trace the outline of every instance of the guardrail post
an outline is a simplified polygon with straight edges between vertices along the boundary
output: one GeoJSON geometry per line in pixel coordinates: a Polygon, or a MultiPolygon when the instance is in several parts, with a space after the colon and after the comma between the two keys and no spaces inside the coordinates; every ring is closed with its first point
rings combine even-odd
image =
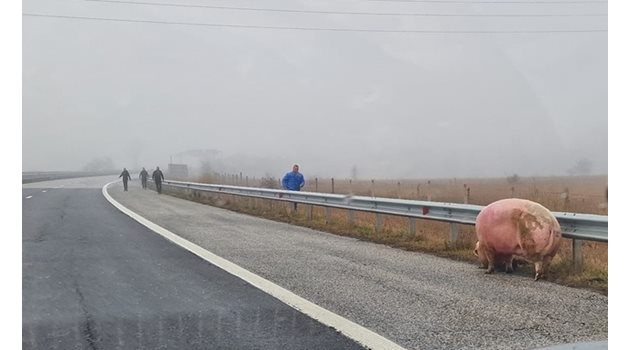
{"type": "Polygon", "coordinates": [[[582,248],[583,242],[582,240],[572,239],[572,250],[573,266],[574,272],[578,272],[579,273],[583,271],[583,259],[582,248]]]}
{"type": "Polygon", "coordinates": [[[307,217],[309,221],[312,221],[313,215],[313,205],[309,205],[308,208],[307,213],[307,217]]]}
{"type": "Polygon", "coordinates": [[[459,230],[458,224],[454,223],[450,223],[449,226],[450,226],[449,243],[449,247],[454,245],[458,238],[459,230]]]}
{"type": "Polygon", "coordinates": [[[378,234],[379,233],[382,231],[383,222],[382,221],[382,215],[378,213],[376,215],[375,230],[378,234]]]}
{"type": "Polygon", "coordinates": [[[325,207],[325,224],[329,224],[331,220],[330,219],[330,207],[325,207]]]}
{"type": "Polygon", "coordinates": [[[416,219],[414,218],[409,218],[409,233],[410,237],[411,237],[415,236],[416,232],[416,219]]]}
{"type": "Polygon", "coordinates": [[[371,182],[371,195],[374,199],[375,196],[374,189],[374,179],[372,179],[371,182]]]}
{"type": "Polygon", "coordinates": [[[335,189],[334,184],[335,186],[334,178],[331,178],[331,190],[332,188],[331,193],[335,194],[333,193],[335,193],[335,189]]]}
{"type": "Polygon", "coordinates": [[[348,223],[349,225],[353,225],[354,223],[354,211],[349,209],[348,212],[348,223]]]}

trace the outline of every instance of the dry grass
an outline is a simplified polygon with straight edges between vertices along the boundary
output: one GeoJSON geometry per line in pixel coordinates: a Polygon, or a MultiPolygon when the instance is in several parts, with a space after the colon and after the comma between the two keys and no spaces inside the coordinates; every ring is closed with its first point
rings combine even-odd
{"type": "MultiPolygon", "coordinates": [[[[537,177],[519,178],[515,181],[505,178],[445,179],[403,180],[375,180],[373,185],[370,180],[359,180],[335,179],[335,193],[392,198],[414,199],[458,203],[464,203],[468,194],[467,202],[471,204],[486,205],[497,200],[510,197],[525,198],[538,202],[553,211],[564,211],[607,215],[607,176],[574,176],[572,177],[537,177]]],[[[332,192],[332,179],[318,179],[317,186],[314,178],[309,180],[303,190],[318,192],[332,192]]]]}
{"type": "MultiPolygon", "coordinates": [[[[594,176],[590,177],[568,177],[522,178],[510,183],[507,178],[495,179],[399,180],[359,181],[335,181],[335,193],[351,193],[356,195],[427,200],[485,205],[502,198],[513,197],[525,198],[539,202],[553,211],[564,211],[607,215],[607,176],[594,176]]],[[[325,208],[300,205],[297,212],[293,212],[292,204],[258,199],[250,199],[229,195],[194,194],[169,190],[174,195],[240,212],[379,243],[406,250],[426,252],[449,258],[478,263],[472,252],[476,239],[473,226],[459,224],[459,234],[457,242],[449,245],[449,224],[425,220],[416,220],[415,232],[410,232],[410,222],[408,218],[382,215],[382,230],[376,232],[376,215],[354,211],[351,222],[347,210],[329,209],[329,219],[327,223],[325,208]]],[[[606,243],[584,242],[582,249],[584,258],[582,271],[573,268],[571,240],[565,239],[548,272],[548,280],[574,287],[588,288],[607,294],[608,248],[606,243]]],[[[315,179],[309,179],[305,191],[333,192],[330,179],[325,182],[318,179],[316,188],[315,179]]],[[[223,182],[221,177],[194,179],[198,182],[215,183],[223,182]]],[[[532,266],[526,265],[520,268],[519,273],[533,276],[532,266]]],[[[249,185],[259,186],[251,179],[249,185]]]]}

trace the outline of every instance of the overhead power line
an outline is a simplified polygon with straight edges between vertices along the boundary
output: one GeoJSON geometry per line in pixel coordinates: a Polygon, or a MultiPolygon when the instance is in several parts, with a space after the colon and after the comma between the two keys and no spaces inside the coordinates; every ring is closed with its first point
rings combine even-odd
{"type": "Polygon", "coordinates": [[[607,14],[465,14],[443,13],[420,13],[398,12],[397,13],[349,11],[333,11],[311,10],[300,10],[288,9],[266,8],[238,7],[230,6],[201,5],[193,4],[185,4],[163,3],[135,1],[107,0],[86,0],[84,1],[107,3],[140,5],[147,6],[169,7],[188,8],[199,8],[242,11],[273,12],[288,13],[319,14],[356,15],[381,16],[404,16],[427,17],[596,17],[607,16],[607,14]]]}
{"type": "Polygon", "coordinates": [[[607,29],[569,30],[507,30],[503,31],[473,30],[407,30],[371,29],[342,28],[304,27],[268,26],[258,25],[230,24],[208,23],[182,22],[147,20],[143,20],[112,18],[62,15],[27,13],[23,13],[23,16],[34,17],[44,17],[61,19],[80,20],[102,21],[117,22],[142,23],[153,24],[218,27],[249,29],[291,30],[305,31],[353,32],[390,33],[413,33],[436,34],[525,34],[548,33],[588,33],[607,32],[607,29]]]}

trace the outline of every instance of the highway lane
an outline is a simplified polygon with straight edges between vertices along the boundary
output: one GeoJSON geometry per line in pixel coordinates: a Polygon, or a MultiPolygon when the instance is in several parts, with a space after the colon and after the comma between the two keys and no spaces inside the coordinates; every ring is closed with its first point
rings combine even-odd
{"type": "Polygon", "coordinates": [[[555,344],[606,340],[608,336],[608,297],[589,291],[566,287],[544,281],[535,282],[531,276],[498,274],[486,275],[474,265],[424,254],[411,252],[309,229],[252,217],[142,189],[136,184],[131,185],[128,192],[123,192],[121,185],[115,184],[108,190],[112,197],[135,212],[194,243],[267,279],[323,307],[357,323],[409,349],[531,349],[555,344]]]}
{"type": "Polygon", "coordinates": [[[117,177],[61,180],[24,185],[22,208],[22,344],[24,349],[329,349],[362,349],[357,343],[306,316],[246,283],[169,242],[123,214],[106,201],[101,192],[101,185],[117,177]]]}

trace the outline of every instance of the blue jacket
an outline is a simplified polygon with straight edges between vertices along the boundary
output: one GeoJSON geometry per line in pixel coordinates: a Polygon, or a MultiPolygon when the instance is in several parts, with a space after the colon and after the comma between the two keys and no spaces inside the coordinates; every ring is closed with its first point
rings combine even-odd
{"type": "Polygon", "coordinates": [[[300,190],[305,184],[304,178],[302,174],[298,172],[296,173],[292,171],[290,172],[289,172],[283,177],[282,181],[282,185],[284,189],[296,191],[300,191],[300,190]]]}

